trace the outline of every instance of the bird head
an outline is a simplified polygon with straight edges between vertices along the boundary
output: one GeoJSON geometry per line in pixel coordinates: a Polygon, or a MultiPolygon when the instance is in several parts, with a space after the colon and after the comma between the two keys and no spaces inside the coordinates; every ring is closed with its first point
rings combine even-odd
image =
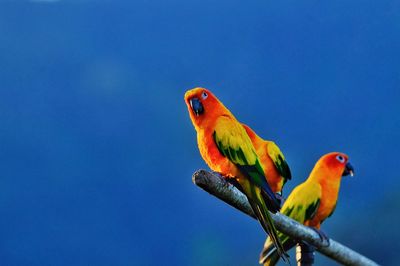
{"type": "Polygon", "coordinates": [[[197,87],[186,92],[184,97],[189,113],[191,119],[195,127],[199,127],[205,121],[212,119],[225,112],[229,112],[217,98],[208,90],[204,88],[197,87]]]}
{"type": "Polygon", "coordinates": [[[341,176],[345,176],[349,175],[353,176],[354,174],[354,170],[353,166],[349,163],[349,159],[347,155],[343,153],[337,152],[333,152],[325,155],[319,160],[324,163],[324,165],[333,171],[338,174],[339,178],[341,176]]]}

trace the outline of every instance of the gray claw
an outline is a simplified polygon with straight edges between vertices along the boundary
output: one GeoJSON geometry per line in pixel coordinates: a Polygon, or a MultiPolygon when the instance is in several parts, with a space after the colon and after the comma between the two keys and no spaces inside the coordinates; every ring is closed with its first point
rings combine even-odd
{"type": "Polygon", "coordinates": [[[328,247],[330,245],[330,241],[328,236],[321,230],[319,230],[315,228],[311,227],[311,229],[315,231],[319,236],[321,240],[321,245],[324,247],[328,247]]]}

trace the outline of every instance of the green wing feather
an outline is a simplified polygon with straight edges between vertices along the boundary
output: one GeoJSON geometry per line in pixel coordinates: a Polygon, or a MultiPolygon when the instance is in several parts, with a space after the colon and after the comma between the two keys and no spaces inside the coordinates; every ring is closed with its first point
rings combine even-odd
{"type": "Polygon", "coordinates": [[[283,154],[277,145],[272,141],[268,141],[268,148],[267,150],[268,154],[272,160],[280,175],[284,178],[285,182],[291,179],[291,172],[283,154]]]}
{"type": "MultiPolygon", "coordinates": [[[[312,219],[315,215],[320,204],[321,192],[321,188],[319,184],[310,182],[304,182],[293,190],[284,204],[281,211],[285,215],[303,224],[306,221],[312,219]]],[[[279,259],[279,255],[274,245],[272,240],[268,237],[264,245],[263,251],[261,253],[259,263],[265,265],[275,265],[279,259]]],[[[296,245],[296,242],[280,232],[278,232],[278,236],[286,252],[287,251],[296,245]]]]}
{"type": "Polygon", "coordinates": [[[239,123],[234,121],[230,117],[223,116],[218,119],[213,136],[215,142],[220,152],[239,168],[244,175],[250,179],[251,183],[261,188],[266,197],[269,210],[273,212],[279,211],[280,207],[279,201],[277,199],[266,180],[264,172],[251,141],[243,127],[239,123]]]}

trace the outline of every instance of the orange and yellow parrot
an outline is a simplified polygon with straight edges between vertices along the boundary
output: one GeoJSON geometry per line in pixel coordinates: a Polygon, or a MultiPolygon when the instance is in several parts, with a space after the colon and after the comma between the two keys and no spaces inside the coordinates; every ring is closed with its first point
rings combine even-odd
{"type": "Polygon", "coordinates": [[[265,140],[258,136],[248,125],[242,124],[251,140],[253,145],[255,148],[261,164],[264,170],[264,174],[267,178],[268,183],[274,193],[281,193],[283,187],[287,180],[291,180],[291,174],[290,169],[286,161],[284,156],[278,146],[272,141],[265,140]]]}
{"type": "MultiPolygon", "coordinates": [[[[322,239],[327,237],[319,230],[322,222],[327,218],[332,215],[335,209],[338,197],[339,189],[342,176],[353,175],[354,169],[348,161],[348,156],[342,153],[337,152],[333,152],[325,155],[320,158],[314,167],[307,180],[295,188],[288,197],[281,210],[281,213],[307,226],[313,227],[320,235],[322,239]]],[[[279,259],[279,255],[276,250],[269,236],[265,243],[264,248],[260,256],[260,264],[269,265],[275,265],[279,259]]],[[[278,235],[286,251],[295,246],[297,242],[291,239],[279,231],[278,235]]]]}
{"type": "Polygon", "coordinates": [[[283,247],[277,237],[277,232],[268,210],[274,213],[280,210],[280,204],[267,182],[262,166],[250,139],[242,125],[236,119],[233,115],[209,90],[202,88],[195,88],[186,92],[184,97],[186,102],[191,120],[196,130],[199,150],[201,155],[210,168],[228,178],[235,178],[240,185],[260,223],[264,229],[269,235],[277,249],[278,254],[285,260],[288,256],[284,251],[283,247]]]}

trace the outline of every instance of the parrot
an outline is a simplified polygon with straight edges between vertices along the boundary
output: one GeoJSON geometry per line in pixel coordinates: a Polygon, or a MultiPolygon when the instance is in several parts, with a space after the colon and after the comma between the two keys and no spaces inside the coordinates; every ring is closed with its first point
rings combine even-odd
{"type": "MultiPolygon", "coordinates": [[[[326,219],[332,215],[336,207],[341,180],[341,176],[354,175],[354,167],[349,163],[349,159],[346,154],[338,152],[332,152],[322,156],[317,162],[306,181],[294,188],[283,205],[281,211],[281,213],[301,223],[314,229],[319,234],[321,238],[329,241],[328,237],[320,230],[321,223],[326,219]]],[[[270,238],[268,237],[264,245],[263,251],[261,253],[259,263],[265,265],[275,265],[279,259],[279,255],[270,238]]],[[[295,246],[297,242],[279,231],[278,235],[286,251],[295,246]]]]}
{"type": "Polygon", "coordinates": [[[239,183],[263,229],[267,232],[275,246],[278,253],[283,260],[287,261],[288,256],[284,250],[277,236],[277,232],[269,211],[276,214],[280,209],[280,203],[266,180],[265,173],[250,138],[241,124],[228,109],[224,106],[222,102],[208,90],[204,88],[197,87],[186,92],[184,97],[188,110],[190,118],[197,133],[197,141],[199,150],[202,157],[208,166],[214,171],[219,173],[227,179],[233,178],[239,183]]]}
{"type": "Polygon", "coordinates": [[[273,141],[265,140],[258,136],[248,125],[241,123],[250,138],[258,156],[261,164],[265,172],[264,173],[268,183],[274,193],[278,193],[278,195],[281,195],[283,187],[287,180],[291,180],[291,174],[290,169],[287,163],[283,154],[277,145],[273,141]]]}

